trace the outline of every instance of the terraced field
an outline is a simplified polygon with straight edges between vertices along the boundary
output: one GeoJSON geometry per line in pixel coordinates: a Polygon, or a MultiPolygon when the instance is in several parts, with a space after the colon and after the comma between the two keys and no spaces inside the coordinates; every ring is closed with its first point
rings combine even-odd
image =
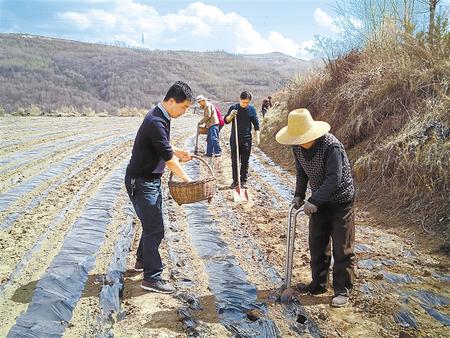
{"type": "MultiPolygon", "coordinates": [[[[358,278],[350,307],[343,309],[330,309],[331,292],[318,297],[299,295],[289,306],[277,302],[278,288],[282,282],[285,250],[286,214],[295,180],[291,174],[276,165],[260,150],[254,149],[251,160],[250,204],[235,204],[227,187],[231,182],[231,165],[228,151],[221,157],[210,160],[215,172],[219,189],[212,202],[179,206],[164,192],[166,237],[161,249],[166,267],[164,275],[176,285],[178,292],[171,296],[148,293],[139,288],[142,276],[131,271],[141,229],[128,200],[123,183],[124,171],[130,156],[133,139],[142,118],[0,118],[1,147],[0,154],[0,336],[61,337],[175,337],[192,336],[215,337],[294,337],[298,336],[327,337],[450,337],[450,275],[448,259],[416,243],[412,234],[379,226],[364,208],[359,208],[357,215],[358,278]]],[[[294,281],[309,281],[309,254],[307,248],[307,219],[301,218],[297,233],[294,273],[294,281]]],[[[196,117],[186,116],[174,121],[171,137],[176,145],[193,150],[196,117]]],[[[207,175],[205,167],[194,161],[185,165],[192,176],[207,175]]],[[[223,149],[228,149],[226,127],[222,136],[223,149]]]]}

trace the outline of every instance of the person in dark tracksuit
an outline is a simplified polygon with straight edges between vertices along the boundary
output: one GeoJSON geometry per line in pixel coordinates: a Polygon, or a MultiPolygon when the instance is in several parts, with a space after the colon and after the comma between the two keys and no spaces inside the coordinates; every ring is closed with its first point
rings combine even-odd
{"type": "Polygon", "coordinates": [[[191,160],[190,154],[186,151],[176,148],[170,144],[170,131],[171,119],[180,117],[189,107],[194,99],[191,89],[186,83],[179,81],[170,87],[163,101],[151,110],[146,115],[137,133],[132,150],[132,155],[126,171],[125,184],[129,197],[141,222],[143,231],[137,251],[137,258],[134,270],[144,272],[144,277],[140,287],[146,290],[161,293],[171,293],[175,291],[172,285],[161,278],[163,266],[159,252],[159,247],[164,235],[164,231],[162,207],[162,199],[161,178],[166,166],[176,175],[185,181],[191,181],[179,163],[191,160]]]}
{"type": "Polygon", "coordinates": [[[276,140],[282,144],[292,145],[296,164],[296,187],[293,203],[297,209],[304,204],[305,215],[310,216],[309,227],[309,245],[311,260],[312,283],[306,284],[301,283],[297,285],[298,291],[314,294],[320,294],[327,291],[328,274],[332,255],[334,260],[333,271],[333,281],[334,295],[331,305],[335,307],[342,307],[347,305],[355,277],[354,236],[354,204],[355,189],[351,173],[351,167],[343,145],[335,136],[328,132],[331,128],[328,123],[320,121],[314,121],[307,109],[298,109],[291,112],[288,117],[288,126],[279,131],[276,136],[276,140]],[[308,182],[311,189],[311,196],[305,201],[308,182]]]}
{"type": "MultiPolygon", "coordinates": [[[[251,152],[252,142],[252,135],[251,131],[253,126],[255,130],[255,145],[258,146],[260,142],[259,122],[255,108],[250,103],[252,97],[250,92],[245,91],[240,94],[240,102],[230,106],[228,111],[224,119],[225,123],[229,124],[237,117],[238,136],[239,144],[239,151],[241,168],[239,168],[240,178],[242,188],[246,188],[248,173],[248,165],[251,152]]],[[[233,121],[230,138],[230,142],[232,165],[232,171],[233,181],[230,186],[230,190],[236,188],[238,184],[238,171],[236,157],[236,148],[234,124],[233,121]]]]}

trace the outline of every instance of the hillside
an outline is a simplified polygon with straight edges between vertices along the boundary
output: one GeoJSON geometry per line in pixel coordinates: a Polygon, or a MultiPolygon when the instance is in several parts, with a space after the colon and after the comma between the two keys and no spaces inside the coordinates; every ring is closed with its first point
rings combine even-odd
{"type": "Polygon", "coordinates": [[[245,56],[219,52],[157,51],[122,48],[28,35],[10,34],[0,34],[0,106],[7,112],[12,112],[21,107],[37,106],[45,111],[67,106],[73,106],[78,109],[89,106],[97,112],[106,111],[114,114],[122,107],[146,108],[154,102],[158,101],[172,83],[177,80],[183,80],[190,84],[196,94],[203,94],[213,99],[224,101],[235,101],[242,89],[252,90],[256,99],[263,97],[282,87],[295,73],[304,72],[311,63],[278,53],[245,56]]]}
{"type": "MultiPolygon", "coordinates": [[[[273,96],[282,104],[268,112],[263,127],[262,147],[274,160],[294,169],[291,147],[280,145],[273,141],[275,134],[286,125],[288,113],[297,108],[308,108],[315,119],[330,122],[331,132],[339,138],[345,146],[352,163],[358,191],[357,199],[361,206],[375,210],[381,222],[389,227],[395,227],[408,232],[407,237],[415,237],[419,228],[419,236],[427,234],[439,240],[442,251],[450,252],[450,88],[448,80],[450,76],[450,33],[446,33],[436,48],[432,49],[420,39],[414,39],[392,33],[392,40],[384,40],[376,49],[367,48],[361,51],[353,51],[333,61],[329,61],[325,67],[295,81],[273,96]]],[[[429,242],[431,237],[422,237],[429,242]]]]}

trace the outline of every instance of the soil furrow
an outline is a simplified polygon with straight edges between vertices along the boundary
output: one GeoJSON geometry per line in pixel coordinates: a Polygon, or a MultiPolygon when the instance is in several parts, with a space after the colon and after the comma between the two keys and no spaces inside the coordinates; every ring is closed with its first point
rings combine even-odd
{"type": "Polygon", "coordinates": [[[15,269],[9,268],[15,264],[19,264],[21,272],[16,276],[15,281],[4,290],[4,294],[0,304],[1,313],[0,330],[5,335],[13,323],[14,318],[23,310],[30,301],[32,293],[37,281],[60,249],[67,230],[71,228],[72,224],[81,216],[84,206],[95,191],[100,187],[110,171],[119,162],[127,159],[129,152],[128,148],[120,152],[114,151],[101,155],[93,166],[85,170],[55,192],[55,196],[51,197],[40,206],[36,211],[39,215],[39,208],[42,212],[42,217],[34,218],[35,214],[30,215],[31,219],[27,221],[23,219],[18,222],[16,231],[10,233],[11,238],[8,236],[3,243],[3,251],[8,251],[8,255],[2,257],[2,267],[9,267],[2,270],[2,274],[15,269]],[[87,181],[91,181],[90,188],[80,196],[79,200],[74,203],[73,209],[70,208],[70,200],[74,201],[73,196],[73,191],[78,191],[87,181]],[[20,265],[20,261],[39,239],[38,250],[33,253],[25,266],[20,265]],[[64,210],[67,205],[69,210],[62,220],[58,218],[60,210],[64,210]],[[26,235],[28,226],[30,223],[35,225],[31,235],[26,235]],[[48,230],[48,224],[52,227],[52,216],[56,223],[53,229],[48,230]],[[55,205],[54,211],[48,214],[48,207],[55,205]],[[7,244],[10,239],[12,244],[7,244]],[[38,236],[43,234],[42,238],[38,236]]]}
{"type": "MultiPolygon", "coordinates": [[[[161,246],[161,254],[166,265],[163,277],[175,284],[177,291],[174,295],[155,294],[141,289],[142,273],[134,273],[135,252],[141,232],[140,220],[126,212],[129,201],[123,185],[123,172],[117,175],[113,190],[107,183],[110,173],[130,158],[132,138],[143,118],[4,118],[0,127],[3,145],[9,144],[4,158],[71,140],[77,148],[69,148],[42,158],[36,154],[31,161],[1,177],[0,189],[9,190],[0,196],[0,219],[5,230],[0,230],[0,278],[0,336],[15,335],[16,330],[41,336],[53,331],[57,336],[138,337],[195,337],[257,336],[262,331],[264,336],[385,337],[450,337],[450,267],[447,260],[416,240],[421,235],[420,231],[411,234],[411,228],[382,227],[362,205],[356,205],[356,230],[357,275],[349,307],[341,309],[330,308],[332,289],[320,296],[295,294],[296,300],[287,307],[276,300],[284,272],[287,210],[295,187],[295,176],[278,166],[258,148],[253,148],[250,163],[249,190],[251,199],[249,203],[235,204],[228,186],[232,182],[229,145],[223,144],[223,157],[207,159],[214,168],[219,189],[211,204],[203,203],[179,206],[169,197],[166,174],[163,178],[166,237],[161,246]],[[92,130],[107,136],[77,144],[92,130]],[[78,227],[80,218],[96,226],[82,231],[78,227]],[[92,201],[109,205],[106,209],[96,208],[92,201]],[[72,237],[77,232],[83,239],[72,237]]],[[[309,281],[308,218],[301,215],[296,231],[293,283],[309,281]]],[[[192,134],[200,117],[187,116],[172,121],[171,142],[180,147],[193,146],[192,134]]],[[[206,168],[195,161],[186,165],[193,177],[207,175],[206,168]]],[[[199,138],[200,150],[204,149],[205,136],[199,138]]],[[[221,138],[226,138],[230,128],[224,127],[221,138]]]]}
{"type": "MultiPolygon", "coordinates": [[[[58,162],[54,163],[51,169],[41,172],[25,181],[16,187],[11,188],[0,196],[0,212],[3,212],[14,205],[17,201],[21,199],[27,194],[32,191],[36,194],[41,194],[47,187],[41,183],[49,185],[53,182],[49,181],[56,178],[61,175],[64,171],[85,160],[86,157],[99,151],[103,148],[108,147],[111,143],[120,142],[124,142],[131,139],[131,134],[128,135],[112,136],[101,143],[95,143],[81,149],[77,149],[68,156],[63,158],[58,162]]],[[[24,206],[16,206],[21,209],[24,206]]],[[[12,213],[10,209],[8,213],[12,213]]]]}
{"type": "Polygon", "coordinates": [[[117,133],[106,133],[100,137],[92,139],[87,138],[82,142],[71,145],[70,144],[60,149],[52,154],[46,154],[46,156],[39,156],[28,158],[22,163],[13,166],[7,169],[5,169],[1,175],[0,188],[3,191],[8,190],[27,180],[37,173],[52,170],[54,166],[68,157],[73,155],[83,149],[97,143],[106,142],[113,136],[118,136],[122,137],[125,131],[117,133]]]}
{"type": "Polygon", "coordinates": [[[121,259],[125,259],[130,246],[126,247],[126,251],[116,251],[116,246],[121,244],[122,239],[122,235],[130,237],[129,241],[131,245],[133,230],[131,222],[132,218],[126,213],[125,206],[129,207],[129,201],[123,185],[122,185],[112,211],[111,219],[105,230],[105,238],[96,256],[95,264],[90,271],[82,294],[73,311],[73,315],[64,333],[64,337],[109,337],[107,327],[105,324],[107,319],[113,322],[116,318],[111,316],[110,311],[115,309],[119,301],[119,294],[113,295],[112,291],[119,291],[120,286],[119,271],[115,270],[111,270],[121,259]],[[124,224],[128,230],[124,233],[120,232],[124,224]]]}
{"type": "MultiPolygon", "coordinates": [[[[23,197],[16,202],[18,205],[7,208],[10,210],[2,211],[1,214],[7,214],[0,222],[0,229],[4,230],[10,228],[16,220],[28,213],[41,203],[47,196],[64,184],[67,180],[71,179],[90,166],[98,159],[100,155],[111,151],[121,147],[128,142],[126,139],[119,138],[115,140],[114,139],[102,144],[99,149],[96,148],[89,153],[83,152],[83,156],[77,156],[78,161],[73,163],[68,169],[61,171],[59,176],[42,183],[49,186],[38,194],[33,191],[29,192],[35,196],[23,197]],[[14,209],[18,211],[13,211],[14,209]]],[[[36,187],[36,183],[40,180],[34,179],[32,184],[29,184],[29,187],[36,187]]],[[[21,192],[23,193],[27,190],[26,186],[21,186],[21,192]]]]}
{"type": "Polygon", "coordinates": [[[76,221],[71,230],[67,233],[60,251],[55,257],[45,273],[37,283],[32,299],[26,311],[17,319],[8,336],[12,337],[31,332],[39,336],[50,335],[62,335],[72,316],[72,312],[80,297],[88,277],[88,273],[94,266],[94,259],[104,240],[106,228],[112,217],[113,207],[118,196],[123,180],[125,164],[121,164],[107,180],[94,197],[89,200],[82,216],[76,221]]]}

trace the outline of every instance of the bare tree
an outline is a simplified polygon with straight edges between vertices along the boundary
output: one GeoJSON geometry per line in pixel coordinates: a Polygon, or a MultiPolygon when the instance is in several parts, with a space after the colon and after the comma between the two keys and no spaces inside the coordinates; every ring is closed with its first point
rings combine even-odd
{"type": "Polygon", "coordinates": [[[433,46],[434,44],[435,24],[436,13],[436,9],[438,4],[441,0],[428,0],[429,10],[429,25],[428,36],[430,45],[433,46]]]}
{"type": "Polygon", "coordinates": [[[361,49],[368,46],[376,49],[383,44],[390,35],[392,30],[395,29],[408,35],[415,35],[423,31],[428,37],[428,42],[431,47],[435,42],[437,26],[437,16],[440,0],[361,0],[357,1],[345,0],[336,0],[333,9],[337,17],[334,21],[338,28],[337,39],[326,39],[319,37],[315,37],[315,45],[311,50],[314,55],[329,58],[331,54],[334,57],[341,55],[343,52],[355,49],[361,49]],[[337,51],[338,55],[334,55],[337,51]]]}

